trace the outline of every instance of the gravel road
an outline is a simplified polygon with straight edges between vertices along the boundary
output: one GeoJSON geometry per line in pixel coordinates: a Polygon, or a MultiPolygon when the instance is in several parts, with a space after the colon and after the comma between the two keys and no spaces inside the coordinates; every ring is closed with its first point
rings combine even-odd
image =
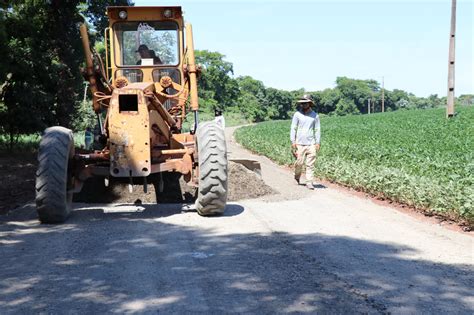
{"type": "Polygon", "coordinates": [[[401,313],[449,313],[470,314],[474,313],[474,234],[451,231],[438,225],[420,221],[397,210],[345,192],[321,186],[313,192],[295,184],[289,171],[277,166],[265,158],[252,155],[240,147],[229,137],[229,157],[258,159],[262,165],[262,178],[277,194],[230,203],[223,217],[205,218],[198,216],[188,204],[74,204],[75,211],[65,225],[39,225],[33,204],[27,204],[0,218],[0,314],[63,313],[401,313]]]}

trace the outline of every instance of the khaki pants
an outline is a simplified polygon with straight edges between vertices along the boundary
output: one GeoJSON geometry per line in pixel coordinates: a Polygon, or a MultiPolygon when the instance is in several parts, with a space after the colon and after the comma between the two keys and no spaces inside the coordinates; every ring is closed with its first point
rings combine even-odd
{"type": "Polygon", "coordinates": [[[307,182],[313,182],[314,175],[314,169],[316,157],[316,150],[315,145],[297,145],[297,159],[294,165],[295,169],[294,174],[297,179],[301,176],[302,170],[304,163],[306,166],[306,178],[307,182]]]}

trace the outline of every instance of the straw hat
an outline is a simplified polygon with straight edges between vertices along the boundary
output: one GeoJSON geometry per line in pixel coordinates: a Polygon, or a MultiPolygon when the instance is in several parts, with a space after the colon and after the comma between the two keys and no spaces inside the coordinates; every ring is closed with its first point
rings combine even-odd
{"type": "Polygon", "coordinates": [[[314,104],[313,99],[312,101],[311,95],[307,94],[305,94],[296,102],[299,103],[310,103],[314,104]]]}

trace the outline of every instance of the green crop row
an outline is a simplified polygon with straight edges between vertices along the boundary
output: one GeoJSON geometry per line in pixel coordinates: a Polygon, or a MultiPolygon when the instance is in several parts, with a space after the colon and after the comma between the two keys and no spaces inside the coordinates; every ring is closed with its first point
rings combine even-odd
{"type": "MultiPolygon", "coordinates": [[[[318,177],[337,182],[385,198],[417,207],[424,210],[464,219],[474,223],[474,107],[459,107],[455,117],[447,120],[443,109],[403,111],[379,114],[338,117],[325,117],[321,118],[322,134],[322,141],[315,172],[318,177]]],[[[274,121],[237,129],[236,140],[250,150],[267,156],[280,164],[290,164],[294,161],[291,154],[289,137],[290,121],[274,121]]]]}

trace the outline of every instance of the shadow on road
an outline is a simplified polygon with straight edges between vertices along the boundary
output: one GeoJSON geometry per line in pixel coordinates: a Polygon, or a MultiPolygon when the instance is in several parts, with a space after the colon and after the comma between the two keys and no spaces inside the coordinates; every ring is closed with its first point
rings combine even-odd
{"type": "MultiPolygon", "coordinates": [[[[427,261],[403,258],[414,252],[412,248],[343,237],[318,234],[295,235],[283,233],[232,233],[224,235],[210,228],[206,218],[199,219],[194,227],[160,222],[157,218],[180,214],[181,205],[165,205],[159,211],[146,205],[144,211],[126,214],[106,213],[99,209],[77,211],[66,225],[39,225],[32,209],[24,219],[10,217],[0,218],[0,313],[63,313],[142,312],[271,313],[313,312],[330,313],[377,313],[389,311],[408,312],[446,312],[471,313],[473,305],[467,303],[467,298],[472,296],[473,281],[472,266],[437,264],[427,261]],[[369,262],[376,262],[380,267],[374,268],[369,262]]],[[[244,208],[231,204],[226,215],[233,216],[241,214],[244,208]]],[[[222,217],[211,219],[222,223],[228,219],[222,217]]]]}
{"type": "MultiPolygon", "coordinates": [[[[123,218],[156,219],[176,215],[182,213],[193,212],[198,215],[192,204],[176,203],[144,204],[126,203],[125,203],[107,205],[101,204],[75,204],[75,208],[67,222],[73,221],[77,224],[82,223],[87,223],[92,217],[94,220],[107,221],[123,218]]],[[[227,204],[223,215],[207,217],[207,219],[216,219],[224,217],[231,217],[239,215],[244,211],[243,207],[237,204],[227,204]]]]}

